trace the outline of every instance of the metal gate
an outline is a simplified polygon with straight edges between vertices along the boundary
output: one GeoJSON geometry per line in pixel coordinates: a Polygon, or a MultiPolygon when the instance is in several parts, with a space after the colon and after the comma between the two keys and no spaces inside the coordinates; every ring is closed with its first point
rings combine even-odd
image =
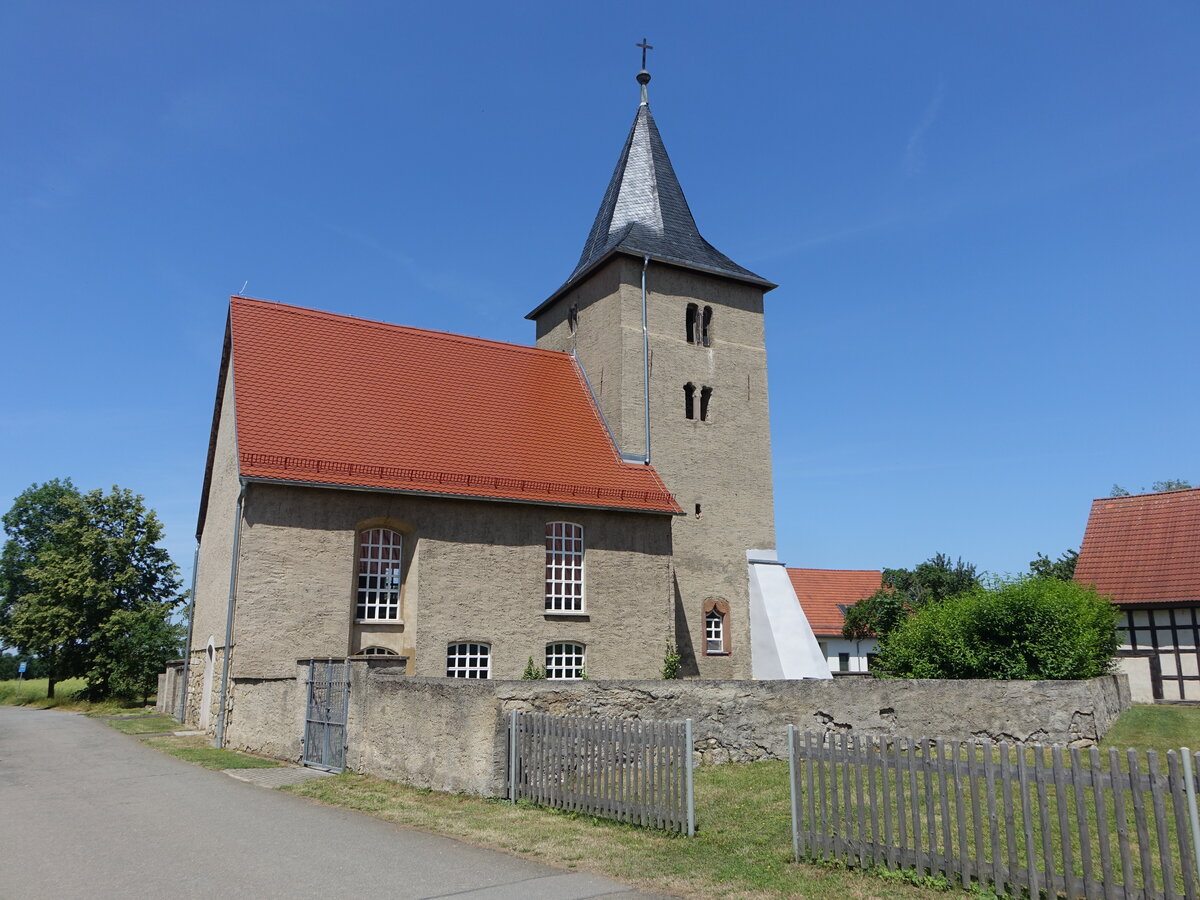
{"type": "Polygon", "coordinates": [[[340,773],[345,768],[346,724],[350,685],[350,664],[344,660],[327,659],[323,660],[310,660],[307,684],[307,706],[304,735],[302,741],[302,761],[304,765],[340,773]]]}

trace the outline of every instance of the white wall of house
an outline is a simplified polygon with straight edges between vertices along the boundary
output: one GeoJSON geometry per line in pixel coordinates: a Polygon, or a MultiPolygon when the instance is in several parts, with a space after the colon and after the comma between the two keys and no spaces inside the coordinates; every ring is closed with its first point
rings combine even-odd
{"type": "Polygon", "coordinates": [[[857,640],[849,640],[839,637],[818,637],[818,641],[831,672],[852,672],[861,673],[868,672],[867,655],[876,652],[878,641],[872,638],[857,640]]]}

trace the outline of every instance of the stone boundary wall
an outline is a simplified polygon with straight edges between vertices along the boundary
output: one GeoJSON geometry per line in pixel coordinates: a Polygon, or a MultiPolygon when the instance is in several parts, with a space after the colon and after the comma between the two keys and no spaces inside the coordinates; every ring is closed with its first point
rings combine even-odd
{"type": "Polygon", "coordinates": [[[506,760],[506,716],[512,710],[621,718],[694,719],[695,750],[701,764],[786,758],[786,724],[805,730],[880,735],[910,735],[969,740],[1060,743],[1078,746],[1097,742],[1131,701],[1126,677],[1117,674],[1086,681],[971,681],[844,679],[795,681],[605,681],[566,683],[541,681],[466,681],[406,676],[398,669],[364,661],[352,663],[347,768],[422,787],[490,796],[503,795],[506,760]]]}
{"type": "Polygon", "coordinates": [[[179,712],[179,702],[182,689],[182,675],[184,662],[182,659],[168,662],[164,672],[157,675],[156,712],[177,716],[179,712]]]}

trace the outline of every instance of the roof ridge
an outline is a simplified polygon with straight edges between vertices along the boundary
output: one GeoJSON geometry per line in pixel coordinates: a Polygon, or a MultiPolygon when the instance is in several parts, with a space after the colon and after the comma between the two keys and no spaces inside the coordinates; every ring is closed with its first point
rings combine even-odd
{"type": "Polygon", "coordinates": [[[491,346],[538,355],[553,357],[571,357],[566,351],[551,350],[530,345],[460,334],[453,332],[411,326],[302,306],[282,301],[231,295],[230,299],[231,305],[237,301],[261,307],[270,307],[314,318],[341,320],[373,327],[406,332],[459,343],[491,346]]]}
{"type": "Polygon", "coordinates": [[[1129,501],[1137,499],[1167,495],[1185,495],[1200,492],[1200,485],[1195,487],[1169,490],[1144,492],[1140,493],[1133,493],[1121,496],[1110,496],[1094,498],[1092,502],[1096,503],[1108,501],[1129,501]]]}
{"type": "Polygon", "coordinates": [[[788,566],[786,568],[790,571],[819,572],[824,572],[854,574],[880,574],[882,569],[832,569],[788,566]]]}

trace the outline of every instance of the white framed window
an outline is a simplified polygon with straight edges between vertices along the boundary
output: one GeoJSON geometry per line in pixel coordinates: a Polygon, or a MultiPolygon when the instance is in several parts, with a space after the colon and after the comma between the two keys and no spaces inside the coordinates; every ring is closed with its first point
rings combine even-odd
{"type": "Polygon", "coordinates": [[[451,678],[490,679],[490,646],[482,643],[464,642],[448,644],[447,656],[446,676],[451,678]]]}
{"type": "Polygon", "coordinates": [[[546,645],[545,664],[545,671],[547,680],[578,680],[583,678],[585,674],[585,647],[581,644],[569,642],[559,642],[546,645]]]}
{"type": "Polygon", "coordinates": [[[362,531],[359,535],[359,551],[356,617],[357,621],[398,621],[400,617],[400,591],[402,572],[403,535],[390,529],[376,528],[362,531]]]}
{"type": "Polygon", "coordinates": [[[707,653],[721,653],[725,651],[724,632],[724,616],[714,608],[706,614],[705,626],[706,648],[707,653]]]}
{"type": "Polygon", "coordinates": [[[370,646],[359,651],[357,656],[400,656],[397,652],[391,649],[379,646],[370,646]]]}
{"type": "Polygon", "coordinates": [[[583,559],[584,554],[583,529],[581,525],[568,522],[551,522],[546,524],[545,545],[545,609],[549,612],[582,612],[584,608],[583,559]]]}
{"type": "Polygon", "coordinates": [[[703,611],[704,619],[705,655],[728,655],[731,649],[730,640],[729,605],[727,601],[717,598],[710,598],[704,602],[703,611]]]}

